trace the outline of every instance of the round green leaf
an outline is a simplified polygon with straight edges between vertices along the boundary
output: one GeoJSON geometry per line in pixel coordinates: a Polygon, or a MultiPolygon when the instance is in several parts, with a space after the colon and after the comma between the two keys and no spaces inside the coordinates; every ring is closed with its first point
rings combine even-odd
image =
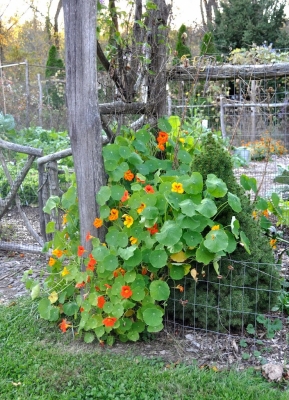
{"type": "Polygon", "coordinates": [[[118,266],[118,260],[116,256],[110,254],[103,259],[103,264],[105,268],[105,270],[110,271],[114,271],[118,266]]]}
{"type": "MultiPolygon", "coordinates": [[[[171,122],[172,120],[172,123],[177,124],[177,122],[172,118],[178,118],[179,120],[179,117],[175,116],[171,116],[169,120],[169,122],[165,117],[159,118],[158,123],[158,128],[162,131],[168,133],[170,133],[172,129],[171,122]]],[[[179,123],[178,127],[180,125],[180,121],[179,123]]]]}
{"type": "Polygon", "coordinates": [[[133,293],[131,297],[131,299],[137,301],[141,301],[143,300],[145,296],[145,292],[143,287],[137,286],[133,288],[133,293]]]}
{"type": "Polygon", "coordinates": [[[197,213],[195,211],[196,207],[196,203],[195,205],[191,199],[187,199],[179,203],[179,204],[181,208],[182,213],[190,217],[191,217],[197,213]]]}
{"type": "Polygon", "coordinates": [[[183,278],[185,274],[184,268],[182,264],[172,264],[170,268],[169,269],[169,273],[171,278],[175,280],[179,280],[183,278]]]}
{"type": "Polygon", "coordinates": [[[127,159],[128,159],[128,158],[131,154],[132,153],[131,149],[127,146],[120,146],[119,149],[119,154],[120,154],[122,158],[127,159]]]}
{"type": "Polygon", "coordinates": [[[163,323],[160,324],[156,326],[148,326],[147,329],[148,332],[152,333],[161,331],[164,327],[163,323]]]}
{"type": "Polygon", "coordinates": [[[227,187],[224,181],[213,174],[208,174],[207,176],[206,185],[208,193],[217,198],[224,197],[227,192],[227,187]]]}
{"type": "Polygon", "coordinates": [[[70,303],[66,303],[63,305],[63,309],[64,313],[68,316],[71,316],[75,314],[75,312],[77,312],[79,308],[78,304],[75,302],[68,302],[70,303]]]}
{"type": "Polygon", "coordinates": [[[186,193],[191,194],[197,194],[202,192],[203,188],[203,179],[202,175],[198,172],[193,172],[190,177],[190,178],[183,181],[183,187],[186,193]]]}
{"type": "Polygon", "coordinates": [[[167,258],[168,258],[167,254],[165,250],[155,250],[151,252],[149,259],[152,266],[156,268],[160,268],[164,267],[167,263],[167,258]]]}
{"type": "Polygon", "coordinates": [[[154,307],[151,308],[147,308],[143,313],[143,318],[145,323],[150,326],[157,326],[161,324],[162,322],[163,315],[162,311],[154,307]]]}
{"type": "Polygon", "coordinates": [[[115,144],[107,144],[103,149],[103,156],[104,160],[113,160],[118,161],[120,158],[119,150],[119,146],[115,144]]]}
{"type": "Polygon", "coordinates": [[[105,204],[109,199],[111,195],[111,189],[107,186],[102,186],[99,191],[96,197],[96,199],[99,205],[101,206],[105,205],[105,204]]]}
{"type": "Polygon", "coordinates": [[[188,231],[183,234],[183,237],[185,241],[188,246],[193,247],[197,246],[202,240],[202,235],[198,232],[192,231],[188,231]]]}
{"type": "Polygon", "coordinates": [[[229,192],[228,193],[228,202],[231,208],[236,212],[240,212],[242,209],[241,203],[239,197],[229,192]]]}
{"type": "Polygon", "coordinates": [[[137,342],[135,341],[139,340],[139,333],[135,331],[129,331],[127,334],[127,338],[132,341],[137,342]]]}
{"type": "Polygon", "coordinates": [[[94,333],[90,332],[86,332],[84,335],[84,342],[87,343],[92,343],[94,341],[95,337],[94,333]]]}
{"type": "Polygon", "coordinates": [[[209,250],[204,246],[203,241],[198,248],[196,252],[196,261],[202,263],[206,265],[208,264],[214,259],[215,255],[214,253],[209,252],[209,250]]]}
{"type": "Polygon", "coordinates": [[[178,159],[182,162],[186,164],[190,164],[192,161],[192,157],[186,150],[180,149],[178,152],[178,159]]]}
{"type": "Polygon", "coordinates": [[[182,235],[182,230],[180,226],[173,221],[166,221],[163,225],[160,232],[155,235],[156,240],[160,242],[162,244],[166,246],[172,246],[179,242],[180,239],[182,235]]]}
{"type": "Polygon", "coordinates": [[[159,301],[168,299],[170,293],[170,289],[168,285],[165,281],[157,280],[153,281],[152,281],[150,285],[150,294],[153,299],[159,301]]]}
{"type": "Polygon", "coordinates": [[[118,201],[123,197],[125,190],[123,186],[117,185],[113,185],[111,188],[111,198],[118,201]]]}
{"type": "Polygon", "coordinates": [[[206,236],[205,240],[204,241],[204,245],[210,252],[215,253],[226,249],[228,245],[228,237],[224,231],[222,230],[211,230],[206,236]]]}
{"type": "Polygon", "coordinates": [[[217,208],[214,201],[210,199],[205,198],[200,202],[202,203],[196,206],[196,210],[202,215],[208,218],[210,218],[214,216],[217,212],[217,208]]]}
{"type": "Polygon", "coordinates": [[[105,161],[104,162],[105,170],[108,171],[113,171],[117,168],[118,164],[118,162],[114,160],[107,160],[105,161]]]}

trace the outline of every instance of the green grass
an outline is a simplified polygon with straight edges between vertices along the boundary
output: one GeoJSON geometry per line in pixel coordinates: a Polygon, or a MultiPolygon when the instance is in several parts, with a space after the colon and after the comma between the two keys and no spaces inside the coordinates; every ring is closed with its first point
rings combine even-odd
{"type": "Polygon", "coordinates": [[[208,400],[232,399],[237,400],[288,400],[289,392],[281,390],[278,386],[266,382],[259,372],[250,369],[244,372],[228,371],[217,372],[202,370],[195,366],[188,366],[182,365],[175,368],[167,368],[166,363],[158,359],[146,359],[141,357],[118,355],[103,350],[96,344],[86,345],[77,340],[73,341],[71,333],[62,334],[56,326],[38,318],[36,310],[36,304],[26,300],[21,300],[15,305],[10,307],[0,306],[0,400],[26,400],[30,399],[57,400],[115,399],[140,400],[144,399],[157,400],[183,399],[208,400]]]}

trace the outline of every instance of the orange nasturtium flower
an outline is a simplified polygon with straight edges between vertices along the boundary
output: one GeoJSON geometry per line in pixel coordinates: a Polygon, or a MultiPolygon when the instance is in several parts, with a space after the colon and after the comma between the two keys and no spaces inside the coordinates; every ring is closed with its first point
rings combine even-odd
{"type": "Polygon", "coordinates": [[[66,332],[67,328],[72,327],[72,326],[66,319],[62,319],[62,321],[59,325],[61,331],[64,333],[66,332]]]}
{"type": "Polygon", "coordinates": [[[80,257],[83,255],[86,250],[85,249],[83,246],[78,246],[78,251],[77,255],[80,257]]]}
{"type": "Polygon", "coordinates": [[[54,249],[52,252],[52,254],[59,258],[65,253],[61,250],[59,249],[54,249]]]}
{"type": "Polygon", "coordinates": [[[110,212],[110,214],[108,218],[110,221],[113,221],[118,219],[118,210],[116,209],[111,209],[110,212]]]}
{"type": "Polygon", "coordinates": [[[120,267],[116,269],[113,273],[113,275],[115,278],[119,276],[120,273],[123,277],[126,272],[123,268],[120,267]]]}
{"type": "Polygon", "coordinates": [[[271,249],[276,249],[276,245],[277,239],[270,239],[270,246],[273,248],[271,249]]]}
{"type": "Polygon", "coordinates": [[[120,293],[122,297],[127,298],[131,297],[133,293],[130,287],[131,286],[122,286],[121,291],[121,293],[120,293]]]}
{"type": "Polygon", "coordinates": [[[71,273],[69,271],[67,268],[67,267],[64,267],[61,273],[61,274],[63,277],[71,273]]]}
{"type": "Polygon", "coordinates": [[[145,193],[152,194],[154,193],[154,188],[150,185],[146,185],[144,188],[144,190],[147,192],[145,193]]]}
{"type": "Polygon", "coordinates": [[[62,224],[64,225],[68,222],[67,218],[67,214],[64,214],[62,218],[62,224]]]}
{"type": "Polygon", "coordinates": [[[221,229],[220,228],[220,226],[219,225],[215,225],[210,229],[214,231],[221,229]]]}
{"type": "Polygon", "coordinates": [[[181,194],[185,191],[184,190],[183,187],[181,183],[174,182],[173,184],[172,182],[172,186],[171,191],[174,192],[181,194]]]}
{"type": "Polygon", "coordinates": [[[97,299],[97,307],[102,308],[103,308],[103,307],[106,302],[105,298],[103,297],[105,296],[99,296],[97,299]]]}
{"type": "Polygon", "coordinates": [[[269,217],[269,213],[267,208],[266,210],[263,211],[263,215],[268,218],[269,217]]]}
{"type": "Polygon", "coordinates": [[[129,197],[129,193],[126,189],[124,193],[124,194],[121,199],[121,202],[124,202],[129,199],[130,195],[129,197]]]}
{"type": "Polygon", "coordinates": [[[156,223],[151,227],[146,229],[148,230],[146,231],[149,231],[151,235],[153,235],[158,232],[158,227],[156,223]]]}
{"type": "Polygon", "coordinates": [[[142,270],[141,273],[142,275],[146,275],[148,271],[148,269],[144,266],[142,266],[142,270]]]}
{"type": "Polygon", "coordinates": [[[167,142],[168,140],[169,135],[165,132],[159,132],[157,139],[157,141],[159,144],[163,144],[167,142]]]}
{"type": "Polygon", "coordinates": [[[142,203],[141,204],[139,208],[137,208],[137,212],[140,213],[143,211],[146,206],[146,204],[142,203]]]}
{"type": "Polygon", "coordinates": [[[79,310],[80,312],[84,312],[86,310],[82,307],[80,307],[79,310]]]}
{"type": "Polygon", "coordinates": [[[178,288],[181,293],[184,291],[184,287],[182,285],[178,284],[176,287],[177,290],[178,288]]]}
{"type": "Polygon", "coordinates": [[[130,228],[133,224],[134,222],[134,220],[130,215],[124,214],[123,217],[125,218],[124,225],[128,227],[126,228],[130,228]]]}
{"type": "Polygon", "coordinates": [[[138,239],[132,236],[132,237],[129,238],[130,242],[132,245],[137,244],[138,240],[138,239]]]}
{"type": "Polygon", "coordinates": [[[56,262],[56,260],[52,257],[50,257],[48,263],[48,264],[51,268],[56,262]]]}
{"type": "Polygon", "coordinates": [[[164,151],[165,149],[164,144],[160,143],[159,143],[157,147],[160,149],[158,150],[164,151]]]}
{"type": "Polygon", "coordinates": [[[103,224],[103,220],[99,218],[95,218],[94,223],[93,221],[93,225],[96,227],[94,228],[100,228],[103,224]]]}
{"type": "Polygon", "coordinates": [[[113,327],[117,320],[117,318],[113,317],[105,317],[107,318],[103,319],[102,324],[106,326],[107,327],[113,327]]]}
{"type": "Polygon", "coordinates": [[[130,171],[132,170],[127,170],[124,174],[124,179],[130,181],[132,181],[134,177],[134,174],[130,171]]]}

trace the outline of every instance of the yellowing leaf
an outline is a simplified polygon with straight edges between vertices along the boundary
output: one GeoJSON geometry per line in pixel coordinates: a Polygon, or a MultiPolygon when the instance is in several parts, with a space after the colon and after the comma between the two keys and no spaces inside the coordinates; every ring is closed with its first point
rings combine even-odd
{"type": "Polygon", "coordinates": [[[171,259],[176,262],[182,262],[186,260],[187,258],[186,254],[182,251],[179,252],[171,255],[171,259]]]}
{"type": "Polygon", "coordinates": [[[198,281],[197,274],[198,276],[198,273],[196,269],[194,268],[193,268],[190,273],[191,273],[191,275],[196,282],[198,281]]]}
{"type": "Polygon", "coordinates": [[[185,264],[183,265],[184,269],[184,275],[186,275],[190,272],[191,266],[190,264],[185,264]]]}
{"type": "Polygon", "coordinates": [[[51,304],[55,303],[58,299],[58,295],[56,291],[53,291],[48,297],[49,301],[50,299],[51,304]]]}
{"type": "Polygon", "coordinates": [[[135,311],[132,309],[130,309],[126,311],[124,315],[125,317],[129,317],[133,315],[134,315],[135,311]]]}

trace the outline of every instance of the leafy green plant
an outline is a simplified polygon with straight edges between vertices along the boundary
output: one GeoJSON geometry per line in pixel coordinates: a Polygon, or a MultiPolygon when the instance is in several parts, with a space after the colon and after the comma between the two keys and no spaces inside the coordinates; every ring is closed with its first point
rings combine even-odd
{"type": "MultiPolygon", "coordinates": [[[[48,213],[56,207],[65,210],[63,231],[59,232],[54,230],[54,223],[48,223],[47,232],[54,233],[54,239],[46,245],[45,250],[52,249],[48,269],[49,275],[45,282],[44,288],[47,295],[39,301],[39,310],[41,317],[56,322],[62,317],[60,328],[64,331],[73,325],[80,334],[84,333],[84,342],[90,342],[96,339],[112,344],[116,336],[123,341],[138,340],[142,332],[157,332],[163,329],[164,308],[171,292],[167,280],[180,280],[191,271],[193,261],[212,268],[216,276],[220,274],[219,263],[221,258],[233,252],[239,243],[250,254],[249,243],[245,233],[241,230],[236,216],[241,210],[239,197],[229,191],[224,181],[213,174],[208,174],[204,180],[200,172],[191,172],[192,158],[185,141],[178,141],[177,127],[162,118],[159,122],[160,131],[156,138],[146,127],[126,137],[117,137],[115,143],[107,146],[103,149],[104,166],[109,177],[107,186],[102,187],[96,197],[100,208],[100,215],[92,216],[94,227],[99,228],[104,224],[107,230],[104,243],[87,233],[86,239],[92,243],[92,250],[89,254],[79,245],[78,210],[75,184],[60,198],[55,196],[50,198],[44,209],[48,213]],[[229,209],[233,217],[225,225],[219,221],[219,214],[229,209]]],[[[29,282],[33,299],[40,295],[40,284],[29,282]]]]}
{"type": "Polygon", "coordinates": [[[266,328],[267,335],[266,333],[267,338],[273,338],[275,335],[277,331],[281,330],[283,326],[281,320],[277,319],[271,320],[273,319],[267,318],[263,315],[258,315],[257,318],[257,322],[264,326],[265,330],[266,328]]]}

